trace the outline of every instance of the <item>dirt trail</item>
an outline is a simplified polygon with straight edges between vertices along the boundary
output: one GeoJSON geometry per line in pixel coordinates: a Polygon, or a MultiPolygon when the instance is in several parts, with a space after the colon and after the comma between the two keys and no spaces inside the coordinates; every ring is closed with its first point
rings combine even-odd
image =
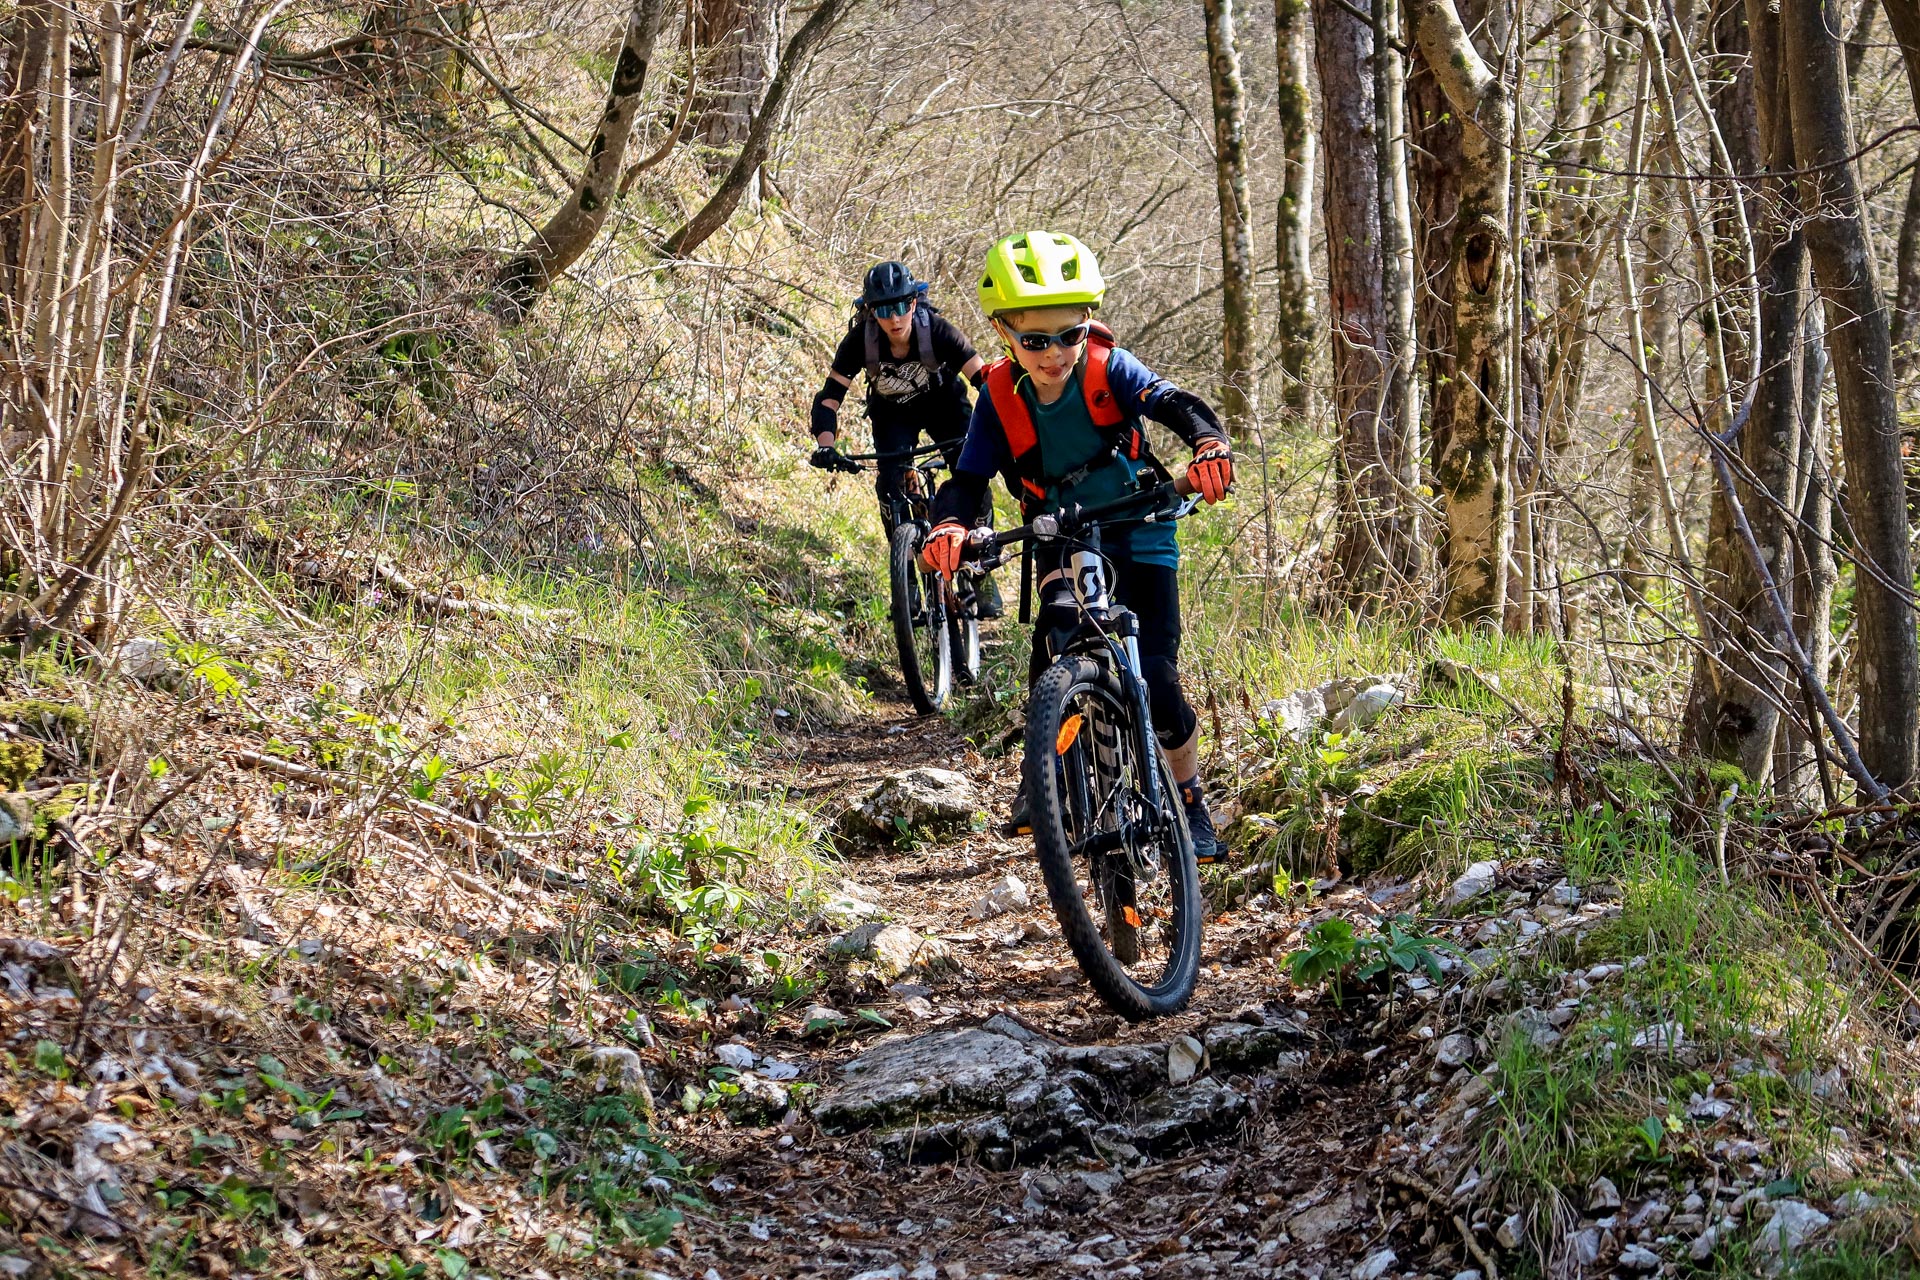
{"type": "MultiPolygon", "coordinates": [[[[1120,1170],[1071,1152],[997,1172],[971,1160],[914,1163],[883,1158],[860,1133],[833,1138],[807,1119],[785,1128],[706,1130],[695,1141],[720,1178],[714,1202],[731,1215],[698,1224],[699,1247],[676,1263],[686,1275],[827,1277],[1134,1276],[1348,1274],[1353,1262],[1384,1247],[1371,1171],[1391,1113],[1382,1085],[1396,1055],[1356,1053],[1352,1030],[1328,1024],[1318,1005],[1297,1007],[1277,965],[1304,916],[1268,897],[1208,921],[1200,985],[1189,1011],[1173,1020],[1131,1026],[1107,1010],[1079,975],[1050,915],[1029,842],[987,832],[912,850],[871,850],[847,858],[847,877],[871,891],[893,918],[951,946],[960,972],[835,994],[841,1008],[870,1007],[896,1024],[889,1038],[978,1025],[1000,1013],[1062,1045],[1149,1045],[1236,1019],[1290,1020],[1304,1029],[1308,1065],[1285,1080],[1232,1077],[1227,1083],[1251,1098],[1251,1118],[1197,1146],[1120,1170]],[[1026,882],[1033,908],[979,923],[967,917],[968,906],[1007,871],[1026,882]],[[1313,1245],[1288,1239],[1287,1224],[1317,1206],[1330,1231],[1313,1245]],[[1106,1172],[1093,1195],[1073,1175],[1106,1172]]],[[[904,704],[882,703],[870,719],[794,742],[789,783],[819,802],[851,797],[889,773],[923,764],[959,770],[981,787],[998,822],[1012,794],[1016,760],[985,760],[941,720],[916,718],[904,704]]],[[[742,1040],[806,1065],[805,1078],[832,1089],[844,1064],[884,1037],[850,1034],[829,1045],[741,1028],[742,1040]]]]}

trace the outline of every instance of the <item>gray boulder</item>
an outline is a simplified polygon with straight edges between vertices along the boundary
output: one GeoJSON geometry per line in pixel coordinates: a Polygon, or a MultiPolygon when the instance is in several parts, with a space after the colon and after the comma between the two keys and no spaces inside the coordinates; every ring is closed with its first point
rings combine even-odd
{"type": "Polygon", "coordinates": [[[923,831],[937,835],[972,829],[982,809],[976,787],[964,774],[945,769],[924,767],[889,775],[842,815],[837,827],[842,835],[855,840],[889,839],[906,831],[923,831]]]}

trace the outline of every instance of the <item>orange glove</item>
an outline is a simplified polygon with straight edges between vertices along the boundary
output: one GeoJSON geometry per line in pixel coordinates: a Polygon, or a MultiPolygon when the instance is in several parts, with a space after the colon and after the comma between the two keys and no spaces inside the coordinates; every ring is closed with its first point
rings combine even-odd
{"type": "Polygon", "coordinates": [[[948,520],[936,525],[926,538],[921,549],[922,564],[927,568],[950,578],[960,568],[967,539],[967,529],[957,521],[948,520]]]}
{"type": "Polygon", "coordinates": [[[1218,439],[1206,439],[1196,448],[1193,461],[1187,471],[1187,477],[1193,488],[1209,504],[1216,503],[1228,494],[1233,478],[1232,454],[1226,441],[1218,439]]]}

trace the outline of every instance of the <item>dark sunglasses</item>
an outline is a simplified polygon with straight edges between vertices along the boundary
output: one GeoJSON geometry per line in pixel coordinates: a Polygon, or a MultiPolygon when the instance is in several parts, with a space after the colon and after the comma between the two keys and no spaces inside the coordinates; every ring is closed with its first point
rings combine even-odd
{"type": "Polygon", "coordinates": [[[894,318],[908,314],[914,305],[915,299],[909,298],[900,300],[872,304],[872,312],[878,318],[894,318]]]}
{"type": "Polygon", "coordinates": [[[1066,348],[1078,346],[1086,340],[1090,331],[1090,323],[1080,323],[1058,333],[1018,332],[1012,334],[1022,349],[1033,353],[1043,352],[1056,345],[1066,348]]]}

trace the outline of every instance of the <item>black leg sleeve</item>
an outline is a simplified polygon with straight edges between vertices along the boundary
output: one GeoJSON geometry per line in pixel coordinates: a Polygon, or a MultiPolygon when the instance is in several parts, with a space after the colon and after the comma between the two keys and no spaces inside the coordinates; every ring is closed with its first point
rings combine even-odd
{"type": "Polygon", "coordinates": [[[1114,595],[1138,616],[1140,628],[1139,643],[1143,676],[1148,687],[1150,716],[1163,747],[1178,747],[1192,735],[1198,719],[1180,686],[1177,661],[1182,630],[1180,617],[1177,571],[1171,567],[1136,563],[1123,556],[1114,560],[1114,595]]]}

